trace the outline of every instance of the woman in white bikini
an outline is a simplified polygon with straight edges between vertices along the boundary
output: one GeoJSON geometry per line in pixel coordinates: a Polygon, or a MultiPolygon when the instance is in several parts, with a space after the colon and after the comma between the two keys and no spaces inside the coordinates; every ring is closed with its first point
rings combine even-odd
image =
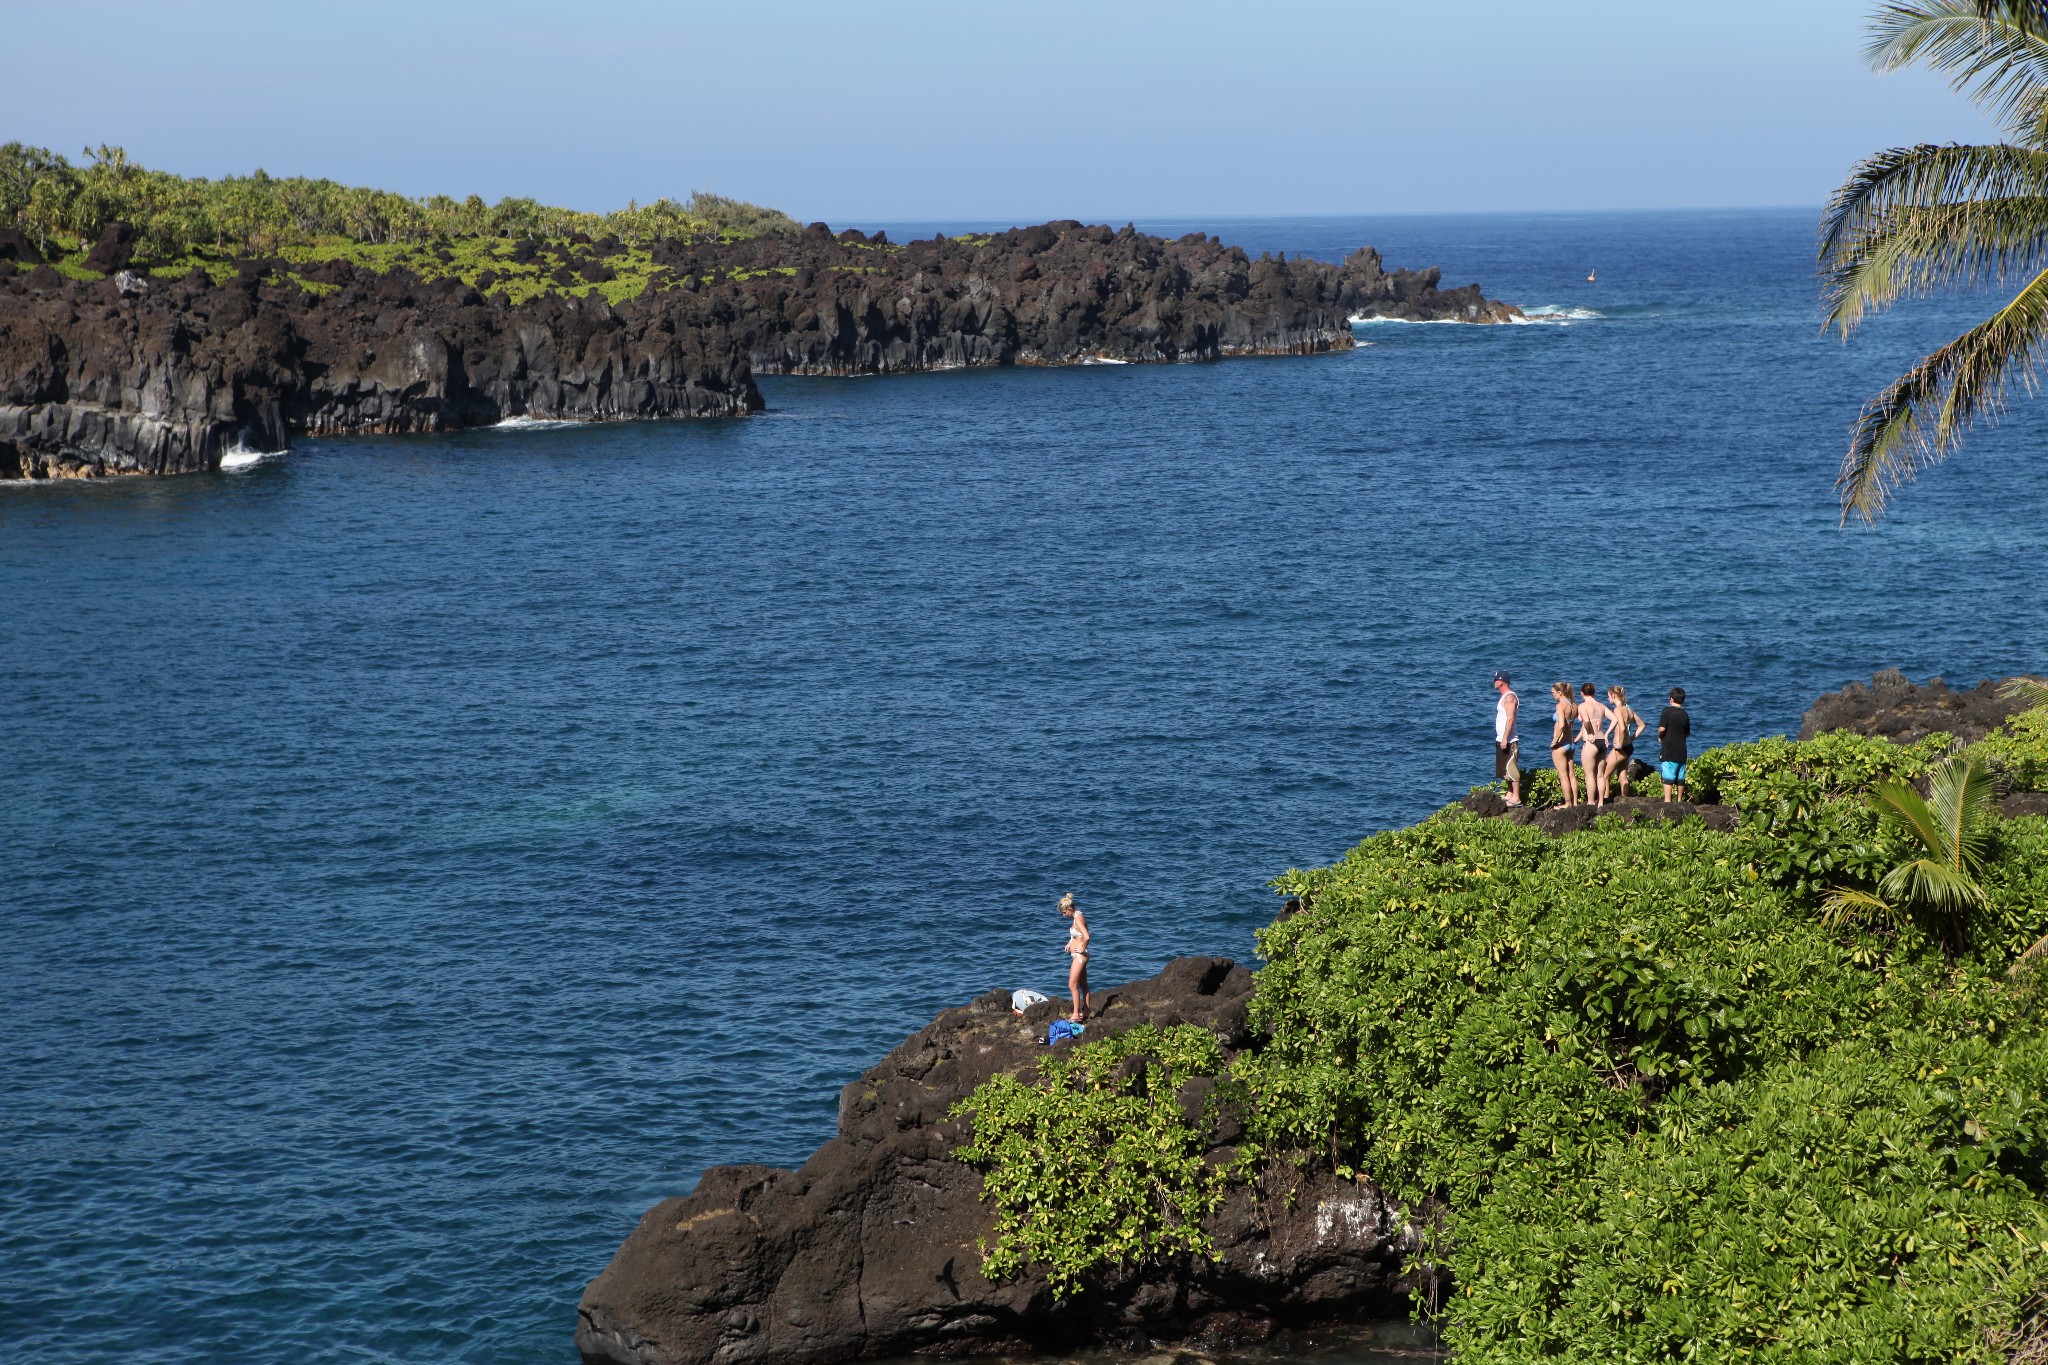
{"type": "Polygon", "coordinates": [[[1071,1022],[1082,1023],[1089,1018],[1087,968],[1091,938],[1084,916],[1079,910],[1072,892],[1067,892],[1058,903],[1060,913],[1071,921],[1065,948],[1071,959],[1069,985],[1073,1006],[1070,1016],[1071,1022]]]}
{"type": "Polygon", "coordinates": [[[1608,753],[1613,746],[1612,737],[1613,716],[1599,701],[1594,683],[1588,682],[1582,685],[1578,708],[1581,725],[1580,763],[1586,777],[1588,802],[1597,807],[1607,803],[1608,753]]]}

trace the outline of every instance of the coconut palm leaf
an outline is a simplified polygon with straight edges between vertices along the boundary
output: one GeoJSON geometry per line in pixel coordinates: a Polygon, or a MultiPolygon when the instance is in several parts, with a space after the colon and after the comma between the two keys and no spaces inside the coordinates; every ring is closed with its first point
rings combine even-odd
{"type": "Polygon", "coordinates": [[[1827,324],[1848,335],[1869,310],[1881,309],[1903,296],[1944,288],[1975,288],[2004,282],[2010,275],[2031,275],[2048,266],[2048,179],[2043,180],[2040,193],[1951,204],[1901,206],[1868,215],[1853,229],[1839,234],[1822,257],[1827,324]]]}
{"type": "Polygon", "coordinates": [[[2009,978],[2017,978],[2021,972],[2028,964],[2048,957],[2048,935],[2045,935],[2018,956],[2008,971],[2009,978]]]}
{"type": "Polygon", "coordinates": [[[1861,410],[1837,480],[1843,516],[1875,521],[1893,490],[1954,450],[1975,417],[1996,415],[2006,383],[2017,376],[2030,385],[2048,322],[2041,271],[2048,266],[2048,72],[2048,0],[1894,0],[1877,11],[1866,55],[1879,71],[1920,63],[1947,74],[1955,87],[2002,120],[2009,142],[1993,146],[1923,145],[1893,149],[1860,162],[1832,198],[1821,223],[1820,257],[1829,325],[1847,334],[1871,311],[1907,295],[1939,287],[1974,287],[2018,276],[2031,280],[1996,316],[1925,358],[1861,410]]]}
{"type": "Polygon", "coordinates": [[[2032,707],[2048,707],[2048,682],[2032,678],[2016,677],[2005,682],[2000,689],[1999,695],[2004,698],[2022,700],[2032,707]]]}
{"type": "Polygon", "coordinates": [[[2036,275],[1990,319],[1927,356],[1864,407],[1836,481],[1844,522],[1853,514],[1874,522],[1894,489],[1926,466],[1947,457],[1976,416],[1995,417],[2003,402],[2005,385],[2016,378],[2031,390],[2044,342],[2048,344],[2048,270],[2036,275]]]}
{"type": "Polygon", "coordinates": [[[1974,874],[1983,864],[1990,847],[1995,823],[1995,788],[1987,765],[1967,756],[1958,747],[1929,769],[1927,776],[1927,805],[1942,829],[1942,844],[1930,852],[1961,873],[1974,874]]]}
{"type": "Polygon", "coordinates": [[[1978,104],[2016,140],[2038,144],[2048,106],[2042,95],[2048,84],[2048,25],[2043,25],[2039,3],[1999,3],[1995,0],[1916,0],[1885,5],[1874,18],[1865,55],[1874,70],[1892,71],[1917,62],[1951,75],[1952,86],[1978,104]]]}
{"type": "Polygon", "coordinates": [[[2048,151],[2012,145],[1918,144],[1886,150],[1864,159],[1852,168],[1849,178],[1832,194],[1821,221],[1820,257],[1829,262],[1873,223],[1896,209],[1968,204],[1980,200],[2024,199],[2048,193],[2048,151]]]}
{"type": "Polygon", "coordinates": [[[1947,864],[1921,857],[1891,869],[1880,881],[1878,894],[1890,902],[1909,905],[1929,914],[1946,933],[1970,910],[1981,908],[1986,904],[1985,893],[1972,877],[1947,864]]]}
{"type": "Polygon", "coordinates": [[[1869,799],[1887,826],[1904,833],[1919,845],[1920,856],[1894,867],[1880,880],[1876,896],[1855,892],[1837,892],[1829,897],[1828,909],[1837,921],[1881,908],[1915,914],[1952,947],[1964,941],[1968,912],[1986,907],[1989,898],[1976,880],[1992,835],[1995,818],[1991,775],[1982,763],[1955,751],[1928,770],[1926,796],[1905,783],[1890,779],[1873,786],[1869,799]]]}
{"type": "Polygon", "coordinates": [[[1979,17],[1987,19],[2002,18],[2019,25],[2031,32],[2048,33],[2048,0],[1974,0],[1974,7],[1979,17]]]}
{"type": "Polygon", "coordinates": [[[1892,922],[1898,918],[1898,911],[1892,904],[1878,895],[1850,888],[1835,888],[1824,898],[1822,908],[1822,923],[1831,927],[1857,920],[1867,919],[1882,922],[1892,922]]]}

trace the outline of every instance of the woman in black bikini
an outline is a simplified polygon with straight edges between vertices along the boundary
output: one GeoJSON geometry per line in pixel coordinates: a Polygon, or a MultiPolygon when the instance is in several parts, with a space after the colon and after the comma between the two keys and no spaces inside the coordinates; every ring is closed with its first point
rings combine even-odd
{"type": "Polygon", "coordinates": [[[1577,804],[1577,783],[1573,768],[1573,744],[1577,713],[1569,684],[1557,681],[1551,690],[1555,703],[1551,749],[1553,762],[1559,775],[1564,804],[1569,807],[1577,804]]]}
{"type": "Polygon", "coordinates": [[[1619,797],[1624,799],[1628,796],[1629,766],[1633,755],[1635,740],[1646,727],[1645,720],[1627,704],[1625,688],[1616,684],[1607,690],[1608,710],[1613,719],[1612,732],[1616,746],[1609,759],[1604,787],[1610,784],[1615,776],[1619,774],[1619,797]]]}
{"type": "Polygon", "coordinates": [[[1589,803],[1597,807],[1607,803],[1607,757],[1612,744],[1612,716],[1599,701],[1594,683],[1587,682],[1582,685],[1578,707],[1581,727],[1580,764],[1586,776],[1589,803]]]}

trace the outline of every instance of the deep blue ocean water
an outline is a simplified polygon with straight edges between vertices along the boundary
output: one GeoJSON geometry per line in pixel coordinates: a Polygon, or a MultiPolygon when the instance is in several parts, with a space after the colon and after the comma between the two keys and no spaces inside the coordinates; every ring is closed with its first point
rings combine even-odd
{"type": "Polygon", "coordinates": [[[1843,348],[1815,328],[1810,211],[1149,224],[1330,258],[1359,243],[1574,321],[1521,327],[1363,325],[1363,348],[1329,357],[762,383],[772,411],[749,421],[500,429],[440,437],[316,441],[236,474],[0,492],[0,1357],[52,1360],[568,1362],[575,1298],[645,1208],[722,1160],[796,1163],[830,1133],[838,1087],[938,1010],[988,988],[1061,983],[1059,892],[1075,889],[1096,929],[1098,984],[1150,973],[1178,952],[1248,954],[1275,875],[1429,812],[1490,776],[1491,670],[1513,669],[1535,711],[1553,678],[1626,683],[1639,707],[1682,682],[1703,743],[1790,729],[1815,694],[1887,665],[1964,681],[2044,665],[2048,412],[2026,406],[1911,489],[1878,531],[1838,530],[1830,483],[1855,407],[1916,354],[1971,321],[1971,302],[1921,303],[1843,348]]]}

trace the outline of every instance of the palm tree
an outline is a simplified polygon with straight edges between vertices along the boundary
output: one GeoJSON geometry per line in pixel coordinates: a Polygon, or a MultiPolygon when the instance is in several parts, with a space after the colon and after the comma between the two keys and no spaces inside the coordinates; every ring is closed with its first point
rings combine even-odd
{"type": "Polygon", "coordinates": [[[1894,488],[1952,451],[1975,418],[1996,416],[2007,384],[2016,379],[2029,387],[2048,340],[2048,0],[1901,0],[1878,11],[1866,54],[1874,68],[1887,72],[1919,61],[1951,75],[1954,85],[1997,118],[2006,141],[1989,146],[1923,144],[1884,151],[1859,163],[1831,199],[1820,227],[1827,323],[1847,336],[1869,311],[1933,289],[1979,287],[2022,277],[2026,281],[1995,315],[1924,358],[1862,409],[1837,481],[1843,516],[1875,521],[1894,488]]]}
{"type": "Polygon", "coordinates": [[[1968,912],[1985,908],[1989,899],[1976,878],[1995,827],[1993,781],[1984,763],[1954,751],[1929,769],[1925,796],[1906,783],[1891,779],[1874,785],[1869,797],[1887,828],[1906,834],[1920,855],[1893,868],[1880,880],[1876,894],[1839,888],[1826,897],[1823,919],[1832,923],[1869,916],[1892,920],[1902,915],[1920,920],[1952,949],[1962,946],[1968,912]]]}

